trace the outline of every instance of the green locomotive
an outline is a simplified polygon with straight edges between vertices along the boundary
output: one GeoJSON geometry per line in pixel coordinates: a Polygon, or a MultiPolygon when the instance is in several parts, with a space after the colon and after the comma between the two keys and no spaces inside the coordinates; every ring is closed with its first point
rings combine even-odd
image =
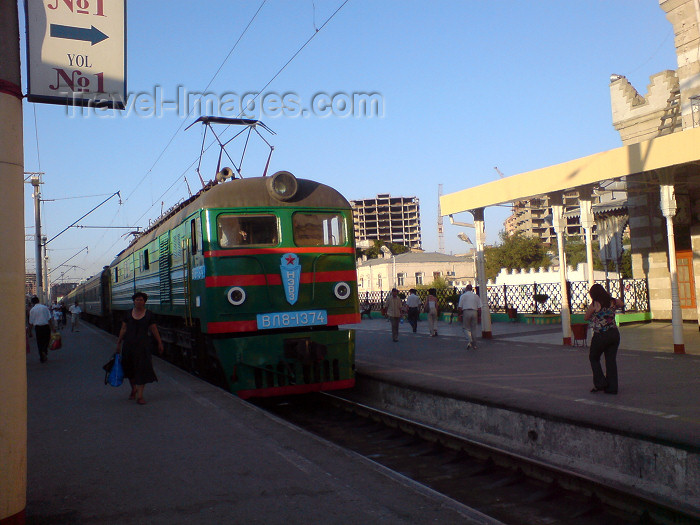
{"type": "MultiPolygon", "coordinates": [[[[333,188],[314,181],[295,178],[291,173],[282,171],[268,177],[237,179],[207,185],[203,190],[178,206],[132,242],[104,271],[110,275],[88,282],[100,287],[98,294],[110,298],[97,316],[117,330],[126,311],[132,308],[131,295],[137,290],[149,294],[147,307],[157,315],[158,328],[166,346],[165,357],[183,368],[223,384],[242,398],[284,395],[353,387],[355,379],[355,338],[353,329],[340,329],[340,325],[360,322],[351,209],[346,199],[333,188]]],[[[84,287],[76,289],[69,300],[96,293],[84,287]]]]}

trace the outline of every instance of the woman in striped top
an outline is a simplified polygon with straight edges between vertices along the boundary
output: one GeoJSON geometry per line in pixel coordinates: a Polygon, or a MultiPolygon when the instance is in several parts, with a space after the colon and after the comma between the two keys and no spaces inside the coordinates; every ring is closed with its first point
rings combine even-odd
{"type": "Polygon", "coordinates": [[[618,378],[616,356],[620,340],[620,335],[615,320],[615,310],[623,308],[624,304],[620,299],[613,298],[600,284],[594,284],[589,292],[593,303],[587,308],[584,319],[590,322],[594,333],[590,346],[589,358],[593,374],[594,387],[591,392],[603,391],[609,394],[618,394],[618,378]],[[605,364],[606,372],[604,375],[600,361],[601,355],[605,355],[605,364]]]}

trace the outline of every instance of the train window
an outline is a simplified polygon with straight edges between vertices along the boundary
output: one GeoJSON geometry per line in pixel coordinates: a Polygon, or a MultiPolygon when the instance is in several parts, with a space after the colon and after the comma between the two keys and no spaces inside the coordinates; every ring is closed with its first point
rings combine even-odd
{"type": "Polygon", "coordinates": [[[148,270],[150,267],[149,254],[148,249],[145,249],[143,253],[143,270],[148,270]]]}
{"type": "Polygon", "coordinates": [[[114,268],[114,273],[115,283],[118,282],[119,282],[119,268],[117,267],[114,268]]]}
{"type": "Polygon", "coordinates": [[[191,251],[192,255],[196,254],[198,250],[198,240],[197,230],[198,230],[197,226],[197,222],[194,218],[190,221],[191,235],[191,251]]]}
{"type": "Polygon", "coordinates": [[[231,215],[223,214],[218,216],[217,221],[217,226],[219,245],[223,248],[233,248],[242,246],[257,245],[277,245],[279,241],[277,216],[273,215],[231,215]]]}
{"type": "Polygon", "coordinates": [[[345,221],[343,215],[332,213],[320,213],[298,212],[293,215],[293,221],[294,241],[297,246],[337,246],[346,244],[346,238],[345,221]]]}

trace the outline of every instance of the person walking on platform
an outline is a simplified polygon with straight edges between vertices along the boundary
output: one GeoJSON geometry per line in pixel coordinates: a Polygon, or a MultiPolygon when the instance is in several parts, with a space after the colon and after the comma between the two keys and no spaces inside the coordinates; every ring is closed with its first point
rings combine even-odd
{"type": "Polygon", "coordinates": [[[615,321],[615,310],[623,308],[624,304],[620,299],[613,298],[600,284],[594,284],[590,289],[589,293],[593,302],[585,312],[584,319],[590,322],[594,332],[590,345],[589,358],[593,374],[594,387],[591,392],[603,391],[609,394],[618,394],[618,374],[616,360],[616,356],[620,341],[620,334],[615,321]],[[605,355],[605,362],[606,374],[603,373],[600,361],[601,355],[605,355]]]}
{"type": "Polygon", "coordinates": [[[47,306],[40,304],[38,297],[34,296],[31,300],[32,307],[29,313],[29,325],[30,329],[34,327],[41,364],[48,360],[48,346],[50,341],[52,317],[51,312],[47,306]]]}
{"type": "Polygon", "coordinates": [[[70,307],[71,319],[71,332],[75,331],[78,332],[79,319],[82,312],[82,310],[79,305],[79,302],[76,300],[74,305],[70,307]]]}
{"type": "Polygon", "coordinates": [[[438,305],[438,300],[436,296],[437,293],[435,288],[430,288],[428,291],[428,296],[425,303],[425,310],[427,314],[430,335],[435,338],[438,334],[437,329],[438,305]]]}
{"type": "Polygon", "coordinates": [[[422,303],[420,299],[417,294],[417,289],[409,289],[409,295],[406,300],[406,304],[408,308],[407,318],[411,326],[414,333],[417,332],[417,326],[420,310],[422,303]]]}
{"type": "Polygon", "coordinates": [[[70,313],[68,309],[65,305],[66,304],[62,302],[60,305],[61,311],[61,318],[62,328],[66,328],[68,315],[70,313]]]}
{"type": "Polygon", "coordinates": [[[467,339],[467,348],[477,349],[475,340],[477,332],[478,310],[482,307],[482,303],[480,297],[472,291],[472,285],[468,284],[464,292],[460,297],[458,305],[459,312],[462,315],[463,329],[467,339]]]}
{"type": "Polygon", "coordinates": [[[50,309],[54,321],[54,325],[56,330],[60,330],[62,326],[62,313],[61,308],[55,299],[50,309]]]}
{"type": "Polygon", "coordinates": [[[121,353],[124,372],[124,377],[129,379],[131,386],[130,400],[136,399],[138,404],[142,405],[146,404],[143,394],[145,384],[157,381],[157,377],[153,368],[149,332],[155,340],[158,346],[158,352],[162,355],[164,348],[155,321],[155,315],[144,307],[148,297],[144,292],[137,292],[131,297],[134,304],[133,309],[127,312],[124,317],[117,342],[117,352],[121,353]]]}
{"type": "Polygon", "coordinates": [[[394,287],[387,297],[384,306],[386,313],[390,320],[392,333],[392,339],[395,343],[398,341],[399,325],[402,312],[402,301],[398,294],[398,290],[394,287]]]}

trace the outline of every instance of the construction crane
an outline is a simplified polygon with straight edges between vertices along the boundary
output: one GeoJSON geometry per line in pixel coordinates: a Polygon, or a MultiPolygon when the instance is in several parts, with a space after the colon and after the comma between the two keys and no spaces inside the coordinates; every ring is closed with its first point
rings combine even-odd
{"type": "Polygon", "coordinates": [[[442,189],[443,185],[439,183],[438,188],[438,199],[437,222],[438,244],[438,253],[445,253],[444,227],[443,218],[442,213],[441,215],[440,199],[442,195],[442,189]]]}

